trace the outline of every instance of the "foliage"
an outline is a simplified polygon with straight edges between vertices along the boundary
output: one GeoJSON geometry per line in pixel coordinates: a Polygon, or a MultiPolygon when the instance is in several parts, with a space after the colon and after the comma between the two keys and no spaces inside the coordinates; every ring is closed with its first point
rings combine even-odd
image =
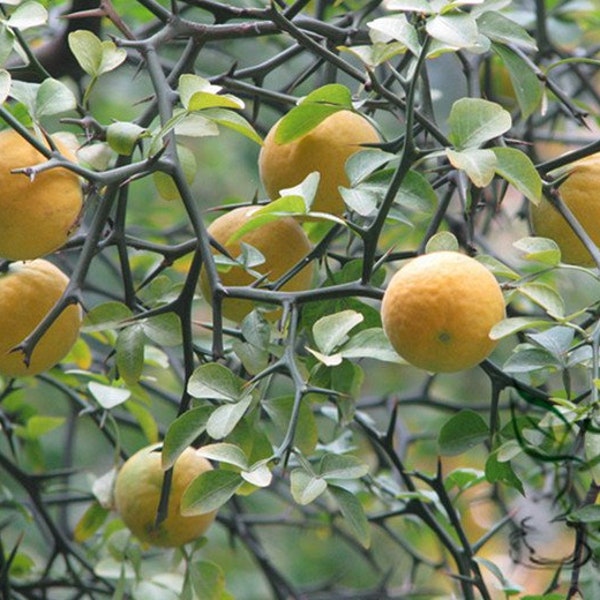
{"type": "MultiPolygon", "coordinates": [[[[553,172],[599,150],[598,7],[587,1],[432,0],[160,1],[50,3],[13,0],[3,3],[0,18],[0,119],[33,142],[43,133],[67,132],[77,139],[79,164],[47,151],[53,162],[30,169],[30,176],[57,165],[74,170],[83,180],[87,195],[79,229],[65,247],[49,257],[72,277],[63,302],[81,300],[86,312],[81,338],[63,364],[36,378],[0,379],[0,596],[17,599],[54,597],[226,599],[305,598],[520,598],[596,597],[600,586],[597,568],[600,474],[598,271],[564,264],[554,241],[529,236],[527,206],[545,196],[565,215],[553,172]],[[351,186],[342,191],[347,208],[344,218],[310,212],[316,174],[258,213],[261,220],[289,214],[300,220],[315,246],[308,256],[319,273],[315,287],[299,292],[280,291],[284,278],[251,286],[222,288],[207,226],[223,208],[266,201],[255,166],[262,138],[282,114],[282,136],[291,141],[334,112],[351,107],[371,118],[385,141],[354,155],[346,164],[351,186]],[[477,368],[454,375],[431,375],[401,362],[382,333],[379,306],[387,281],[403,260],[427,251],[456,248],[475,256],[501,280],[509,316],[492,330],[499,348],[477,368]],[[200,446],[216,468],[196,479],[184,494],[183,509],[188,515],[219,509],[218,522],[201,542],[165,554],[138,544],[113,510],[111,490],[117,467],[140,447],[161,440],[165,472],[189,444],[200,446]],[[224,295],[251,300],[258,306],[238,325],[223,320],[220,303],[224,295]],[[492,60],[506,69],[515,93],[511,104],[494,97],[492,60]],[[196,285],[204,267],[215,302],[211,309],[196,285]],[[276,304],[283,308],[279,321],[267,321],[262,312],[276,304]]],[[[262,258],[249,246],[243,259],[250,267],[262,258]]]]}

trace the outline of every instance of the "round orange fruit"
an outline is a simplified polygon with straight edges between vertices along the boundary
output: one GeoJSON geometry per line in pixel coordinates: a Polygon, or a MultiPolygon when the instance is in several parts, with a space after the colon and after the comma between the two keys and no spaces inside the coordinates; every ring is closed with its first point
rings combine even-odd
{"type": "Polygon", "coordinates": [[[480,263],[471,257],[452,251],[439,251],[417,257],[398,270],[390,281],[383,298],[381,312],[384,331],[395,349],[408,363],[431,372],[455,372],[473,367],[486,358],[492,351],[497,343],[490,338],[491,328],[505,317],[505,305],[501,288],[492,274],[480,263]]]}
{"type": "Polygon", "coordinates": [[[312,172],[320,172],[320,180],[312,207],[313,211],[325,212],[340,216],[346,208],[338,188],[348,186],[349,182],[345,169],[346,162],[350,156],[362,149],[364,144],[374,144],[380,142],[380,137],[373,125],[363,116],[350,110],[341,110],[330,115],[304,136],[285,144],[280,144],[275,140],[279,121],[271,128],[265,139],[259,155],[259,168],[261,179],[269,197],[273,200],[279,197],[280,191],[299,184],[312,172]]]}

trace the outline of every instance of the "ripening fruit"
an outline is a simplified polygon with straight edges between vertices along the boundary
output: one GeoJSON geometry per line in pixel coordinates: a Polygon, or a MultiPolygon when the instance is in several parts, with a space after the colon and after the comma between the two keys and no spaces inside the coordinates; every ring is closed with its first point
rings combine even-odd
{"type": "Polygon", "coordinates": [[[114,498],[116,509],[128,529],[143,543],[161,547],[178,547],[202,537],[214,521],[216,516],[216,511],[196,516],[182,516],[181,511],[181,499],[188,485],[201,474],[212,469],[211,463],[190,446],[179,456],[174,465],[166,518],[157,526],[155,522],[161,493],[164,475],[161,458],[160,443],[143,448],[130,457],[119,470],[114,487],[114,498]]]}
{"type": "MultiPolygon", "coordinates": [[[[272,283],[286,273],[309,253],[313,247],[301,226],[292,217],[283,217],[266,223],[246,233],[238,240],[231,242],[230,238],[244,225],[259,207],[252,206],[236,208],[222,215],[213,221],[207,230],[211,236],[224,247],[232,258],[237,258],[241,252],[241,243],[247,244],[257,249],[264,256],[264,262],[251,269],[267,277],[272,283]]],[[[233,321],[240,322],[255,306],[252,301],[227,297],[222,304],[223,315],[233,321]]],[[[241,266],[234,266],[219,275],[224,286],[246,286],[255,281],[255,277],[241,266]]],[[[315,270],[311,262],[279,289],[283,291],[296,291],[310,288],[315,270]]],[[[210,302],[211,296],[206,273],[203,268],[200,279],[200,287],[205,298],[210,302]]],[[[267,317],[276,318],[281,312],[276,309],[265,313],[267,317]]]]}
{"type": "MultiPolygon", "coordinates": [[[[570,172],[569,176],[558,188],[563,201],[577,219],[596,245],[600,245],[600,229],[597,225],[600,221],[600,200],[597,195],[600,188],[600,152],[573,163],[569,168],[570,172]]],[[[567,222],[547,199],[543,198],[538,205],[531,204],[530,213],[532,228],[536,236],[549,238],[555,241],[560,249],[563,262],[583,266],[591,266],[595,264],[589,252],[567,222]]]]}
{"type": "MultiPolygon", "coordinates": [[[[82,191],[79,177],[74,173],[63,168],[54,168],[36,174],[33,180],[21,173],[11,173],[12,170],[32,166],[45,162],[46,158],[17,133],[10,129],[0,131],[0,257],[11,260],[25,260],[37,258],[52,252],[64,245],[76,227],[82,206],[82,191]]],[[[54,140],[59,151],[69,160],[76,161],[75,157],[70,150],[59,141],[54,140]]]]}
{"type": "Polygon", "coordinates": [[[505,304],[500,286],[492,274],[476,260],[458,252],[441,251],[420,256],[410,261],[393,276],[384,294],[381,310],[384,331],[395,349],[408,363],[431,372],[453,372],[471,368],[486,358],[497,344],[489,336],[492,327],[505,317],[505,304]]]}
{"type": "Polygon", "coordinates": [[[345,169],[346,160],[353,154],[363,149],[362,144],[373,144],[381,142],[376,130],[364,116],[348,110],[343,110],[334,113],[302,137],[285,144],[280,144],[274,141],[279,121],[271,129],[265,139],[259,155],[259,167],[261,179],[269,197],[273,200],[279,197],[279,191],[299,184],[311,173],[316,171],[320,172],[320,180],[312,210],[337,215],[342,215],[346,207],[338,188],[348,186],[349,182],[345,169]]]}
{"type": "Polygon", "coordinates": [[[43,259],[37,259],[32,261],[11,263],[6,272],[0,272],[0,375],[14,377],[38,374],[51,368],[63,359],[78,338],[81,321],[81,311],[79,305],[70,305],[65,309],[44,334],[34,348],[28,366],[25,362],[23,354],[19,351],[10,352],[31,333],[53,307],[65,290],[69,281],[65,274],[51,263],[43,259]]]}

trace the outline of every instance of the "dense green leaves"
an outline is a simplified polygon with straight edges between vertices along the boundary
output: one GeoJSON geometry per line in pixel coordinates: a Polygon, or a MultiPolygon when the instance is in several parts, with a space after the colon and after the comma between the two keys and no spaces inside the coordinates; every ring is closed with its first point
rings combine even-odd
{"type": "Polygon", "coordinates": [[[280,144],[290,143],[308,133],[327,117],[343,109],[352,109],[351,95],[348,87],[338,84],[329,84],[311,92],[279,122],[275,136],[275,141],[280,144]]]}
{"type": "Polygon", "coordinates": [[[488,425],[478,413],[468,410],[462,410],[447,421],[440,430],[438,441],[440,452],[445,455],[455,455],[460,454],[489,439],[490,434],[488,425]]]}

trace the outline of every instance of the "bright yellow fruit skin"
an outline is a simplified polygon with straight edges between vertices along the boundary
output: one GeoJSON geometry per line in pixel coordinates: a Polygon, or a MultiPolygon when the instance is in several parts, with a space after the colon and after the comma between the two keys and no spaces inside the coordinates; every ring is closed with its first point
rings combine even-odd
{"type": "MultiPolygon", "coordinates": [[[[21,173],[10,173],[15,169],[33,166],[45,162],[46,158],[17,133],[11,129],[0,132],[0,257],[11,260],[26,260],[40,257],[54,251],[63,245],[76,227],[82,206],[82,190],[78,176],[72,172],[62,168],[54,168],[37,174],[33,180],[21,173]]],[[[69,149],[55,140],[56,146],[63,155],[74,162],[75,158],[69,149]]]]}
{"type": "Polygon", "coordinates": [[[363,149],[362,144],[375,144],[381,141],[376,129],[361,115],[348,110],[341,110],[328,117],[307,134],[298,139],[286,144],[279,144],[274,140],[279,122],[274,125],[266,137],[259,156],[259,168],[261,179],[269,197],[273,200],[278,198],[280,190],[292,187],[300,183],[311,173],[316,171],[320,172],[320,180],[312,210],[341,216],[346,208],[338,188],[349,186],[349,181],[345,171],[345,165],[348,158],[355,153],[363,149]]]}
{"type": "Polygon", "coordinates": [[[0,273],[0,374],[11,377],[35,375],[48,370],[62,360],[72,347],[78,337],[81,323],[81,308],[77,305],[71,305],[67,307],[44,334],[34,348],[29,365],[25,365],[23,353],[10,351],[31,333],[58,301],[67,286],[69,280],[63,272],[51,263],[42,258],[27,262],[15,262],[10,264],[6,273],[0,273]]]}
{"type": "Polygon", "coordinates": [[[476,366],[492,352],[496,344],[489,336],[491,328],[505,317],[505,304],[500,286],[492,274],[482,265],[474,259],[456,252],[441,251],[420,256],[410,261],[393,276],[385,292],[381,308],[381,312],[384,330],[394,348],[408,363],[431,372],[456,372],[476,366]]]}
{"type": "Polygon", "coordinates": [[[123,521],[130,531],[142,542],[150,545],[162,547],[178,547],[202,537],[216,518],[216,511],[197,516],[183,516],[180,512],[181,500],[184,492],[190,483],[201,474],[212,469],[210,462],[200,455],[191,447],[184,450],[175,463],[169,496],[167,516],[157,527],[155,523],[161,493],[164,474],[161,464],[161,444],[155,444],[141,449],[127,460],[118,473],[114,489],[115,506],[123,521]]]}
{"type": "MultiPolygon", "coordinates": [[[[263,275],[267,275],[269,281],[275,281],[306,256],[312,249],[311,243],[301,226],[292,217],[283,217],[265,224],[245,234],[238,241],[227,243],[230,239],[248,220],[258,206],[236,208],[222,215],[213,221],[207,230],[227,251],[235,259],[241,252],[240,241],[259,250],[264,257],[264,262],[252,269],[263,275]]],[[[223,316],[235,322],[239,322],[256,306],[252,301],[227,297],[222,304],[223,316]]],[[[310,263],[280,288],[281,291],[298,291],[310,288],[314,273],[313,263],[310,263]]],[[[241,267],[233,267],[225,272],[219,273],[224,286],[247,286],[255,280],[253,276],[241,267]]],[[[211,296],[206,273],[203,268],[200,278],[200,286],[205,298],[210,302],[211,296]]],[[[281,312],[276,309],[265,313],[268,318],[276,318],[281,312]]]]}
{"type": "MultiPolygon", "coordinates": [[[[598,195],[600,188],[600,152],[573,163],[571,172],[567,179],[559,186],[559,192],[563,201],[577,219],[596,245],[600,246],[600,199],[598,195]]],[[[530,213],[532,228],[536,236],[553,239],[561,249],[562,262],[589,267],[595,264],[589,252],[565,220],[549,201],[543,198],[537,206],[531,204],[530,213]]]]}

